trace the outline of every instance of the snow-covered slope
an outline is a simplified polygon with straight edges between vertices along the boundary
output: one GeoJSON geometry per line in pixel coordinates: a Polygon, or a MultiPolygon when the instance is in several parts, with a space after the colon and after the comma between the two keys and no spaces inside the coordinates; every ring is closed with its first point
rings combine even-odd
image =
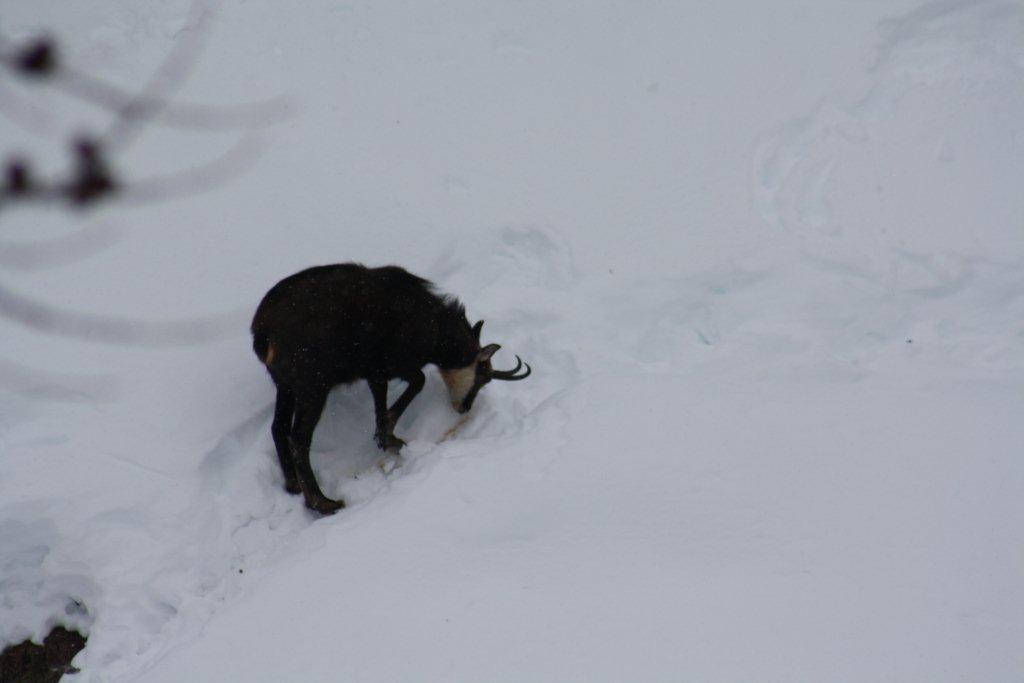
{"type": "MultiPolygon", "coordinates": [[[[263,154],[250,170],[211,192],[169,204],[107,208],[88,217],[90,257],[64,264],[51,250],[26,260],[25,242],[63,239],[83,225],[55,212],[0,213],[0,285],[62,308],[158,321],[222,315],[238,332],[202,345],[123,347],[48,336],[5,322],[0,378],[0,642],[42,634],[55,620],[89,630],[89,645],[76,660],[82,681],[281,680],[1018,680],[1024,677],[1024,463],[1024,192],[1024,6],[1017,2],[545,3],[284,3],[226,0],[209,23],[207,45],[179,99],[222,104],[287,94],[292,118],[259,134],[263,154]],[[456,421],[435,374],[395,431],[408,441],[404,466],[385,477],[376,467],[370,392],[361,384],[335,391],[314,440],[314,464],[326,492],[349,502],[340,514],[320,520],[284,491],[269,436],[272,388],[249,348],[246,317],[276,279],[314,262],[401,263],[463,298],[506,364],[515,352],[535,367],[530,381],[488,387],[469,420],[445,440],[456,421]]],[[[187,3],[26,3],[4,9],[4,31],[23,36],[42,26],[59,35],[84,69],[140,84],[185,30],[187,3]]],[[[236,144],[239,134],[150,129],[122,164],[140,177],[200,164],[236,144]]],[[[38,102],[54,113],[49,135],[35,140],[9,122],[0,124],[1,144],[52,155],[59,131],[102,116],[47,93],[38,102]]]]}

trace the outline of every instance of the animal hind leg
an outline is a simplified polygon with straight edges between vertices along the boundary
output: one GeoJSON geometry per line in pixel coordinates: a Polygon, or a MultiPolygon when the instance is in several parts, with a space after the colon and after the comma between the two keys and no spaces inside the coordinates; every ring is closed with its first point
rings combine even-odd
{"type": "Polygon", "coordinates": [[[325,515],[331,514],[344,507],[344,501],[330,499],[324,495],[317,482],[311,467],[309,452],[312,436],[323,409],[327,394],[326,390],[296,398],[295,418],[290,439],[297,480],[304,496],[306,506],[315,511],[325,515]]]}
{"type": "Polygon", "coordinates": [[[302,493],[298,481],[289,438],[291,434],[295,410],[295,395],[290,390],[278,385],[274,416],[271,429],[276,450],[284,478],[286,492],[294,494],[302,493]]]}

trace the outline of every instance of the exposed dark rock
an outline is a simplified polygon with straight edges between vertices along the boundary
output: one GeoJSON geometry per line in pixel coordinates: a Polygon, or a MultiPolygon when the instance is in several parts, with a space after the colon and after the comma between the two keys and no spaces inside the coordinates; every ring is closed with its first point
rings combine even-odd
{"type": "Polygon", "coordinates": [[[77,671],[69,665],[75,655],[85,647],[86,638],[77,632],[58,626],[51,631],[40,645],[28,640],[8,647],[0,654],[0,683],[57,683],[65,673],[73,673],[77,671]]]}

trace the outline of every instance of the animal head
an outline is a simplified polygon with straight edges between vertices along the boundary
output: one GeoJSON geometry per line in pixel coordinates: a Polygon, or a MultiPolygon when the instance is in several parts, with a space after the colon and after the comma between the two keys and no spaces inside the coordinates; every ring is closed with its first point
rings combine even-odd
{"type": "Polygon", "coordinates": [[[441,374],[448,388],[452,406],[458,413],[465,413],[470,410],[481,388],[492,380],[515,381],[524,379],[533,372],[527,363],[525,373],[519,375],[515,374],[525,365],[517,355],[517,366],[511,370],[494,370],[491,365],[491,358],[501,347],[497,344],[489,344],[481,348],[479,344],[483,321],[479,321],[471,330],[478,349],[471,363],[463,367],[442,369],[441,374]]]}

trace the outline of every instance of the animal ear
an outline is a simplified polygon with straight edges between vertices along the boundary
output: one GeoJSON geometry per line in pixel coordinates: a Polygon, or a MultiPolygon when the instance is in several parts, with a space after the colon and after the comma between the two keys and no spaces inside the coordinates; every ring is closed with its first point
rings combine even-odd
{"type": "Polygon", "coordinates": [[[484,321],[480,320],[473,326],[472,331],[474,337],[479,343],[482,328],[484,321]]]}
{"type": "Polygon", "coordinates": [[[499,344],[490,344],[478,351],[477,360],[478,362],[489,361],[492,356],[501,348],[499,344]]]}

